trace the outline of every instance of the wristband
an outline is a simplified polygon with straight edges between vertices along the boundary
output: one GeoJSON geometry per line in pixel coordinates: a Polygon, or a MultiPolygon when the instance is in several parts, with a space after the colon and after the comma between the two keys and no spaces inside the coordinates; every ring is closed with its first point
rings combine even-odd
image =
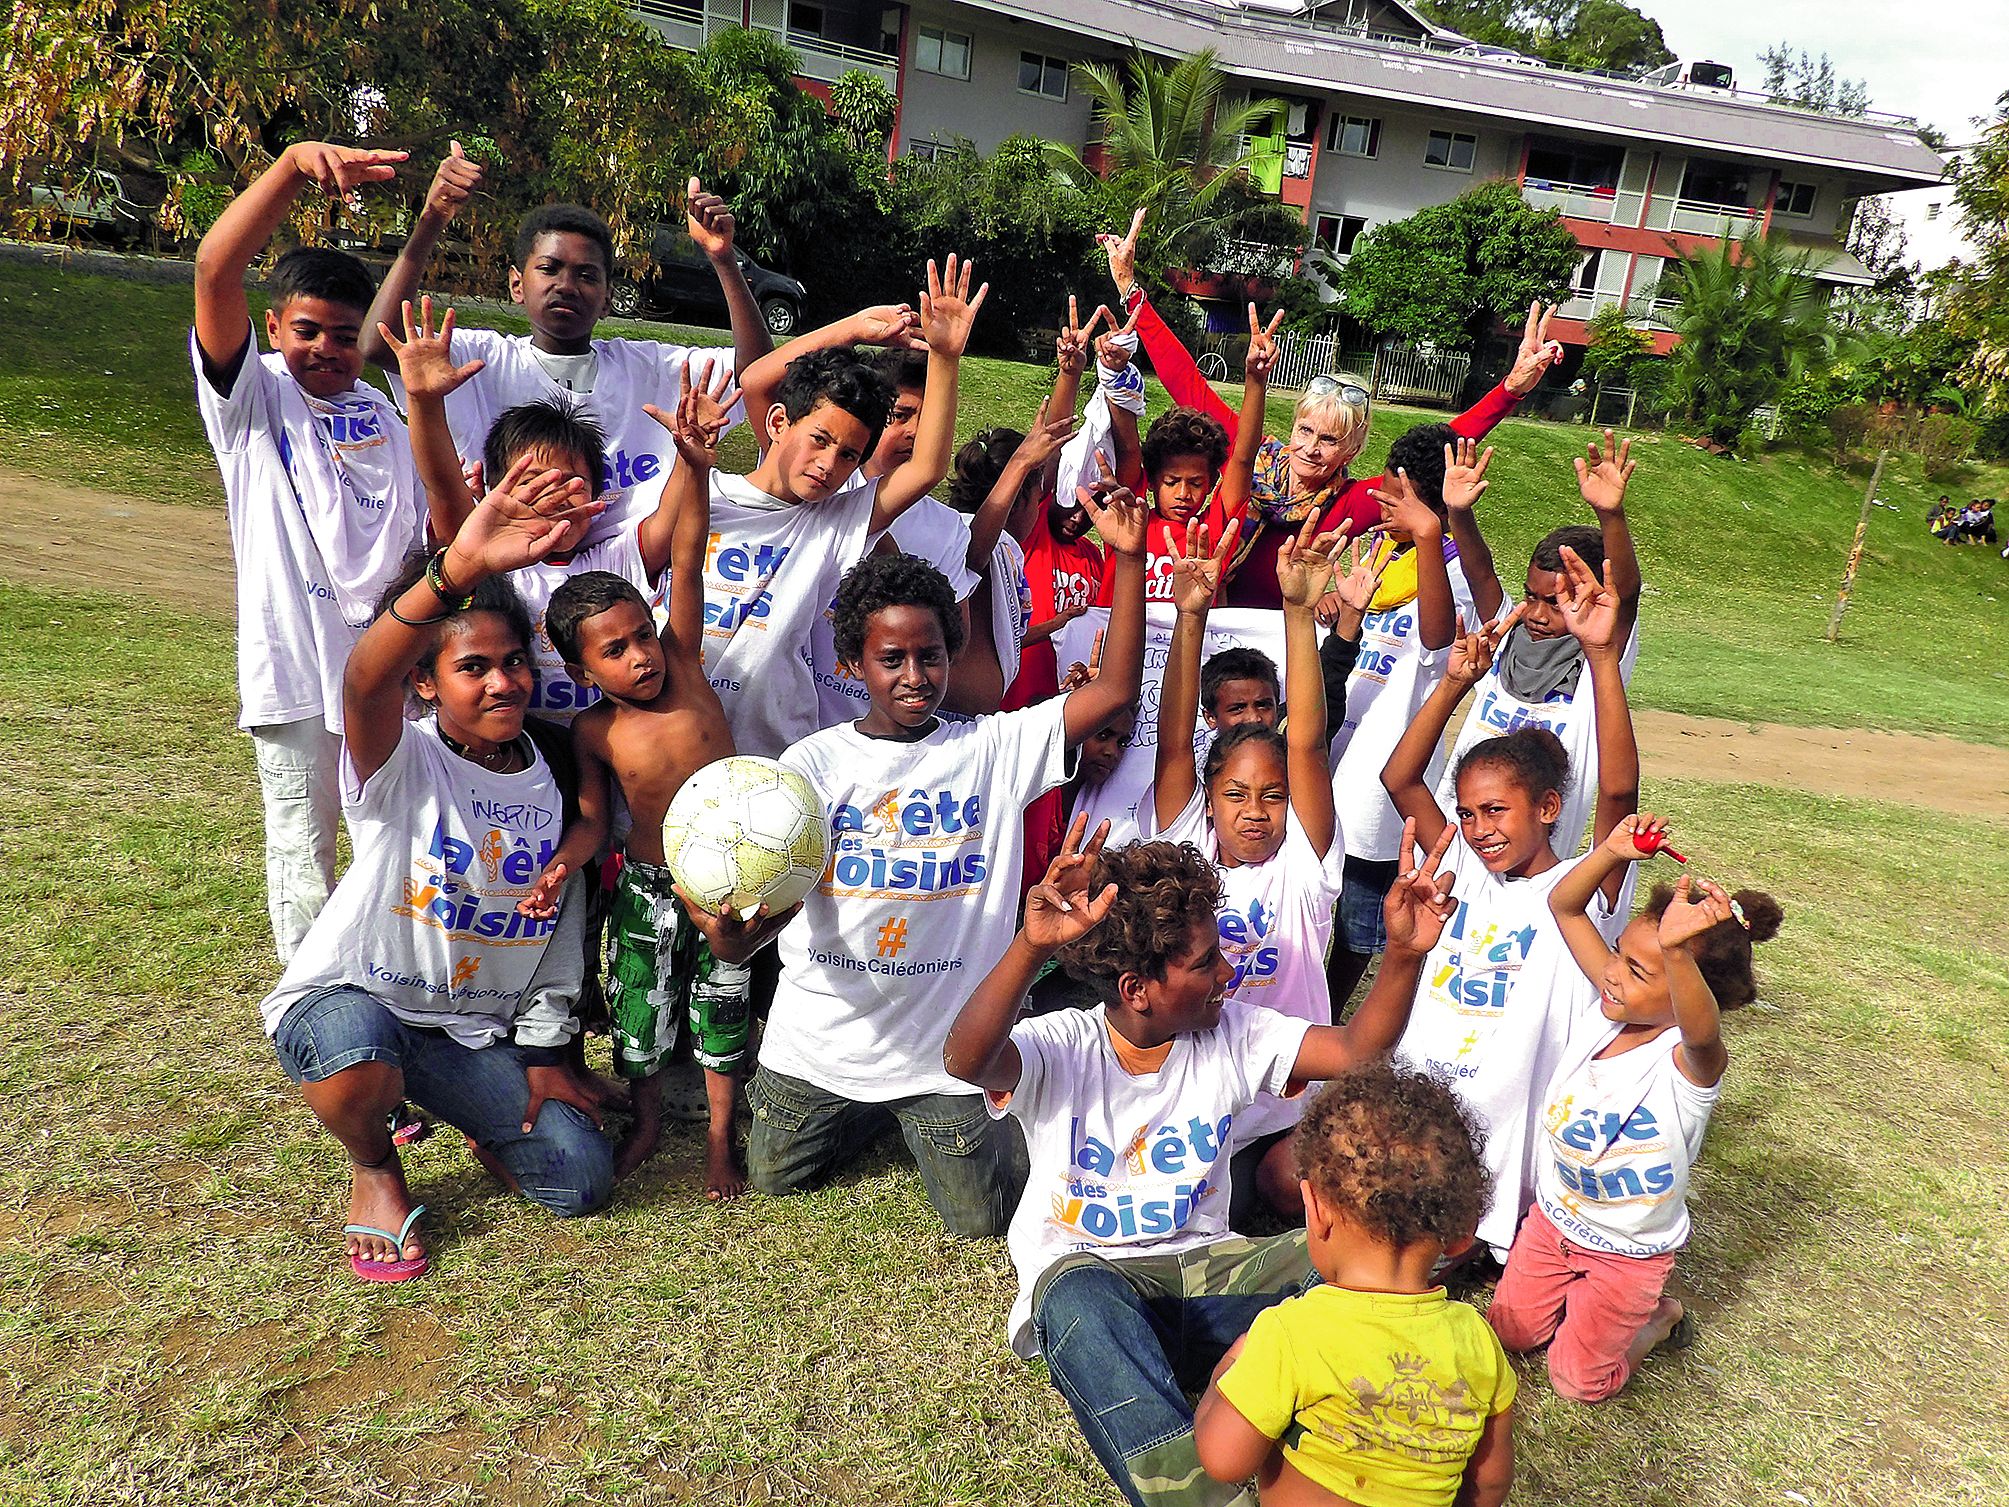
{"type": "Polygon", "coordinates": [[[447,549],[442,547],[429,558],[425,573],[425,581],[428,586],[449,610],[448,615],[456,611],[465,611],[473,605],[474,593],[460,593],[454,590],[446,578],[443,567],[447,549]]]}
{"type": "Polygon", "coordinates": [[[414,619],[405,616],[397,610],[396,602],[394,601],[387,606],[388,615],[401,624],[411,628],[424,628],[437,625],[446,621],[453,615],[452,611],[443,612],[433,617],[414,619]]]}

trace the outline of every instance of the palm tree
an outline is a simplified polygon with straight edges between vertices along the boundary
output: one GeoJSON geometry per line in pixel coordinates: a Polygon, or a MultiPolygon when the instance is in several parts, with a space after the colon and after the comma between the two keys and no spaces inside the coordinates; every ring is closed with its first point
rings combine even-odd
{"type": "Polygon", "coordinates": [[[1274,128],[1284,107],[1276,100],[1256,100],[1225,108],[1222,97],[1227,80],[1212,49],[1207,49],[1167,66],[1135,53],[1119,68],[1103,63],[1077,64],[1073,76],[1091,98],[1101,127],[1106,179],[1094,172],[1072,147],[1050,146],[1050,160],[1083,191],[1113,197],[1126,216],[1131,205],[1150,209],[1141,261],[1147,264],[1192,263],[1219,245],[1222,215],[1238,197],[1228,191],[1242,182],[1254,155],[1245,144],[1247,136],[1274,128]]]}
{"type": "Polygon", "coordinates": [[[1670,323],[1682,339],[1667,362],[1668,390],[1692,421],[1716,443],[1732,448],[1754,412],[1772,400],[1811,366],[1826,362],[1835,348],[1836,334],[1823,292],[1811,275],[1811,256],[1753,228],[1738,242],[1725,241],[1709,250],[1684,255],[1655,294],[1679,299],[1670,323]]]}

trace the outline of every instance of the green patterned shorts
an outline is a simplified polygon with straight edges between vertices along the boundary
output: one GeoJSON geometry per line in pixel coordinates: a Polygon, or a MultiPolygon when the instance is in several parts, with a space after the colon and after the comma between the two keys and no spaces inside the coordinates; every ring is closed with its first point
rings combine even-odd
{"type": "Polygon", "coordinates": [[[667,868],[628,859],[621,868],[606,929],[607,962],[605,990],[612,1027],[615,1069],[622,1078],[641,1079],[658,1071],[676,1043],[680,1020],[687,1017],[692,1035],[692,1054],[703,1067],[725,1073],[743,1066],[751,1037],[750,968],[717,960],[675,896],[667,868]]]}

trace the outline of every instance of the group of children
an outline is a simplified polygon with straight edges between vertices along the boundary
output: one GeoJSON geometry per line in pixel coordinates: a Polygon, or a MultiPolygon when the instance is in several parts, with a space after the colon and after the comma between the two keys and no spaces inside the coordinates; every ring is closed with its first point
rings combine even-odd
{"type": "MultiPolygon", "coordinates": [[[[1952,502],[1949,496],[1942,494],[1928,515],[1928,531],[1936,538],[1948,544],[1977,543],[1993,546],[1999,541],[1993,518],[1994,498],[1972,499],[1964,508],[1952,502]]],[[[2005,558],[2009,558],[2009,549],[2004,549],[2005,558]]]]}
{"type": "Polygon", "coordinates": [[[1688,1323],[1665,1283],[1688,1230],[1685,1189],[1726,1065],[1719,1013],[1754,998],[1750,949],[1779,926],[1770,897],[1682,880],[1630,918],[1634,865],[1670,850],[1666,822],[1640,811],[1627,691],[1641,579],[1622,505],[1635,463],[1608,433],[1575,467],[1595,524],[1559,527],[1537,545],[1512,610],[1476,520],[1492,452],[1476,445],[1554,356],[1536,309],[1508,383],[1455,423],[1410,429],[1370,483],[1345,474],[1367,438],[1368,393],[1348,377],[1323,379],[1298,403],[1288,443],[1262,435],[1274,333],[1254,313],[1240,413],[1177,405],[1146,427],[1138,344],[1176,371],[1168,334],[1128,279],[1137,233],[1106,239],[1122,312],[1067,313],[1052,390],[1025,431],[989,430],[954,450],[959,360],[986,295],[967,263],[930,264],[916,305],[871,308],[773,351],[734,259],[730,209],[691,181],[688,225],[726,286],[731,353],[593,337],[615,269],[610,235],[589,210],[554,205],[524,221],[509,280],[532,336],[460,331],[415,294],[426,255],[484,173],[455,148],[383,287],[341,252],[292,250],[271,271],[270,355],[256,356],[243,278],[309,182],[337,194],[392,176],[404,154],[295,145],[222,216],[199,252],[193,353],[201,409],[225,479],[239,579],[239,684],[266,805],[268,899],[284,974],[262,1010],[282,1063],[353,1163],[347,1254],[358,1277],[396,1282],[426,1270],[424,1237],[398,1162],[405,1099],[462,1129],[486,1167],[556,1213],[586,1213],[659,1143],[664,1069],[682,1042],[704,1072],[709,1194],[812,1188],[896,1124],[947,1229],[1006,1238],[1020,1281],[1009,1341],[1047,1367],[1113,1482],[1134,1502],[1236,1501],[1252,1477],[1264,1501],[1499,1502],[1512,1479],[1513,1352],[1547,1346],[1556,1391],[1595,1402],[1688,1323]],[[789,913],[714,916],[684,900],[663,861],[664,813],[693,772],[730,752],[777,758],[821,793],[834,839],[823,881],[789,913]],[[1151,702],[1159,735],[1133,842],[1086,817],[1151,702]],[[1210,609],[1237,601],[1279,612],[1284,664],[1246,648],[1203,656],[1210,609]],[[601,994],[621,1093],[587,1070],[578,1044],[601,994]],[[1062,675],[1053,637],[1093,611],[1096,651],[1062,675]],[[718,469],[720,438],[744,420],[760,453],[743,477],[718,469]],[[1478,1282],[1502,1265],[1487,1315],[1447,1298],[1445,1276],[1478,1282]],[[330,902],[337,811],[347,811],[357,855],[330,902]],[[1150,614],[1171,630],[1162,673],[1145,677],[1150,614]],[[1088,998],[1028,1011],[1062,975],[1088,998]],[[742,1083],[753,1114],[742,1170],[734,1119],[742,1083]],[[360,380],[365,359],[384,363],[396,403],[360,380]],[[597,1130],[618,1105],[630,1124],[617,1150],[597,1130]],[[1444,738],[1468,694],[1477,699],[1447,759],[1444,738]]]}

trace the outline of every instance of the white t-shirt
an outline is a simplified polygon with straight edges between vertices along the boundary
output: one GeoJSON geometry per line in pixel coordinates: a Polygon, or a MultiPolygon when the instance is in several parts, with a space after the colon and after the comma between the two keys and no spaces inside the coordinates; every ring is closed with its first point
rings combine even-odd
{"type": "Polygon", "coordinates": [[[1025,1359],[1038,1354],[1031,1318],[1031,1296],[1040,1277],[1058,1258],[1090,1250],[1108,1259],[1173,1254],[1228,1236],[1231,1180],[1228,1146],[1241,1116],[1258,1095],[1285,1091],[1308,1027],[1305,1022],[1230,999],[1212,1030],[1176,1036],[1159,1070],[1135,1076],[1125,1069],[1110,1042],[1105,1007],[1065,1009],[1017,1022],[1010,1034],[1023,1062],[1020,1081],[1008,1096],[985,1096],[992,1116],[1016,1115],[1026,1135],[1030,1175],[1007,1235],[1019,1289],[1008,1323],[1008,1343],[1025,1359]]]}
{"type": "MultiPolygon", "coordinates": [[[[867,543],[867,554],[888,534],[903,552],[921,557],[943,572],[961,603],[981,582],[966,564],[969,536],[967,520],[953,509],[926,496],[900,515],[891,529],[872,536],[867,543]]],[[[829,727],[864,717],[870,710],[869,697],[862,682],[845,671],[837,662],[832,624],[835,593],[813,624],[810,647],[811,668],[817,691],[821,727],[829,727]]],[[[839,490],[839,495],[866,488],[875,498],[880,478],[866,478],[860,471],[839,490]]]]}
{"type": "Polygon", "coordinates": [[[260,1008],[266,1032],[274,1033],[288,1008],[310,990],[346,983],[365,989],[409,1025],[440,1028],[464,1046],[479,1048],[510,1035],[558,921],[523,916],[515,910],[559,845],[563,820],[560,790],[541,754],[521,773],[494,773],[446,749],[431,718],[405,724],[398,744],[382,767],[360,786],[345,752],[342,765],[344,807],[354,846],[354,860],[280,980],[260,1008]]]}
{"type": "MultiPolygon", "coordinates": [[[[445,398],[449,427],[463,463],[480,459],[489,429],[502,412],[519,404],[565,398],[599,426],[605,441],[601,499],[608,503],[588,539],[594,541],[638,520],[654,503],[641,495],[677,461],[668,433],[642,410],[646,402],[672,413],[680,395],[683,360],[692,357],[694,369],[733,369],[736,354],[730,346],[693,348],[646,340],[611,338],[593,340],[585,357],[555,358],[536,351],[529,336],[461,327],[454,332],[453,351],[456,361],[485,360],[484,369],[445,398]]],[[[402,405],[404,390],[394,368],[388,370],[394,392],[402,405]]],[[[734,421],[744,418],[743,409],[734,408],[734,421]]]]}
{"type": "Polygon", "coordinates": [[[317,399],[300,388],[277,353],[262,354],[248,346],[228,395],[214,386],[193,331],[190,337],[199,411],[223,481],[236,570],[240,727],[249,728],[319,718],[330,731],[341,732],[343,675],[349,653],[372,618],[376,602],[426,536],[423,500],[403,422],[383,394],[363,383],[334,399],[317,399]]]}
{"type": "MultiPolygon", "coordinates": [[[[1284,845],[1265,864],[1222,866],[1217,835],[1207,813],[1204,790],[1197,789],[1184,811],[1159,834],[1165,841],[1189,843],[1216,865],[1224,893],[1218,921],[1223,951],[1234,972],[1228,997],[1246,1005],[1261,1005],[1312,1024],[1331,1025],[1332,1011],[1324,964],[1343,878],[1345,848],[1338,834],[1321,858],[1291,811],[1286,813],[1284,845]]],[[[1236,1123],[1230,1150],[1294,1125],[1303,1114],[1304,1095],[1286,1099],[1263,1093],[1236,1123]]]]}
{"type": "Polygon", "coordinates": [[[845,573],[866,551],[875,488],[853,489],[814,503],[787,503],[756,488],[746,477],[711,473],[710,533],[705,558],[704,661],[710,682],[719,695],[739,753],[771,757],[820,729],[821,715],[811,658],[811,634],[845,573]]]}
{"type": "Polygon", "coordinates": [[[1017,927],[1024,806],[1064,779],[1066,754],[1062,698],[1032,708],[941,726],[918,743],[866,737],[849,723],[819,732],[787,750],[780,762],[803,773],[823,796],[833,829],[833,855],[823,878],[778,942],[782,971],[761,1051],[761,1065],[855,1101],[878,1102],[920,1094],[975,1092],[943,1069],[942,1052],[949,1027],[975,985],[1004,954],[1017,927]]]}
{"type": "Polygon", "coordinates": [[[576,551],[564,565],[537,564],[508,573],[533,622],[533,648],[537,677],[528,713],[568,726],[576,715],[602,698],[599,689],[573,680],[548,632],[545,620],[550,599],[568,578],[591,571],[612,572],[633,584],[648,599],[655,594],[642,556],[637,526],[631,525],[616,534],[576,551]]]}
{"type": "MultiPolygon", "coordinates": [[[[1382,769],[1421,706],[1442,679],[1449,662],[1450,648],[1429,650],[1420,642],[1418,604],[1414,599],[1408,604],[1364,615],[1358,658],[1346,684],[1346,701],[1330,748],[1335,804],[1348,853],[1363,860],[1385,861],[1398,858],[1403,821],[1381,781],[1382,769]]],[[[1454,558],[1446,562],[1455,608],[1467,624],[1479,619],[1461,564],[1454,558]]],[[[1440,778],[1445,757],[1440,744],[1426,770],[1425,782],[1434,784],[1440,778]]]]}
{"type": "Polygon", "coordinates": [[[1641,1258],[1681,1249],[1691,1232],[1686,1197],[1691,1167],[1698,1155],[1722,1085],[1702,1088],[1686,1077],[1677,1065],[1680,1031],[1670,1028],[1647,1043],[1608,1058],[1590,1058],[1551,1086],[1538,1140],[1535,1193],[1543,1212],[1566,1238],[1589,1248],[1641,1258]]]}
{"type": "MultiPolygon", "coordinates": [[[[1486,1133],[1486,1167],[1493,1181],[1493,1197],[1476,1233],[1503,1258],[1533,1190],[1533,1127],[1555,1074],[1571,1066],[1570,1058],[1603,1043],[1584,1041],[1583,1021],[1595,1008],[1596,989],[1578,968],[1549,909],[1549,896],[1572,867],[1565,861],[1532,878],[1510,879],[1491,874],[1461,836],[1455,837],[1439,869],[1454,874],[1456,907],[1425,963],[1409,1023],[1395,1049],[1398,1058],[1447,1082],[1480,1121],[1486,1133]]],[[[1609,940],[1617,934],[1629,909],[1633,866],[1616,908],[1594,899],[1590,916],[1609,940]]]]}
{"type": "MultiPolygon", "coordinates": [[[[1552,833],[1552,847],[1566,860],[1581,850],[1597,797],[1599,768],[1594,697],[1590,668],[1586,662],[1570,695],[1557,695],[1540,704],[1530,704],[1509,693],[1501,681],[1498,660],[1477,685],[1475,702],[1454,743],[1452,754],[1436,785],[1438,803],[1448,811],[1455,807],[1454,773],[1458,761],[1475,743],[1528,726],[1546,726],[1558,735],[1570,760],[1570,782],[1563,798],[1563,811],[1552,833]]],[[[1638,626],[1636,621],[1619,661],[1622,682],[1629,685],[1638,653],[1638,626]]]]}

